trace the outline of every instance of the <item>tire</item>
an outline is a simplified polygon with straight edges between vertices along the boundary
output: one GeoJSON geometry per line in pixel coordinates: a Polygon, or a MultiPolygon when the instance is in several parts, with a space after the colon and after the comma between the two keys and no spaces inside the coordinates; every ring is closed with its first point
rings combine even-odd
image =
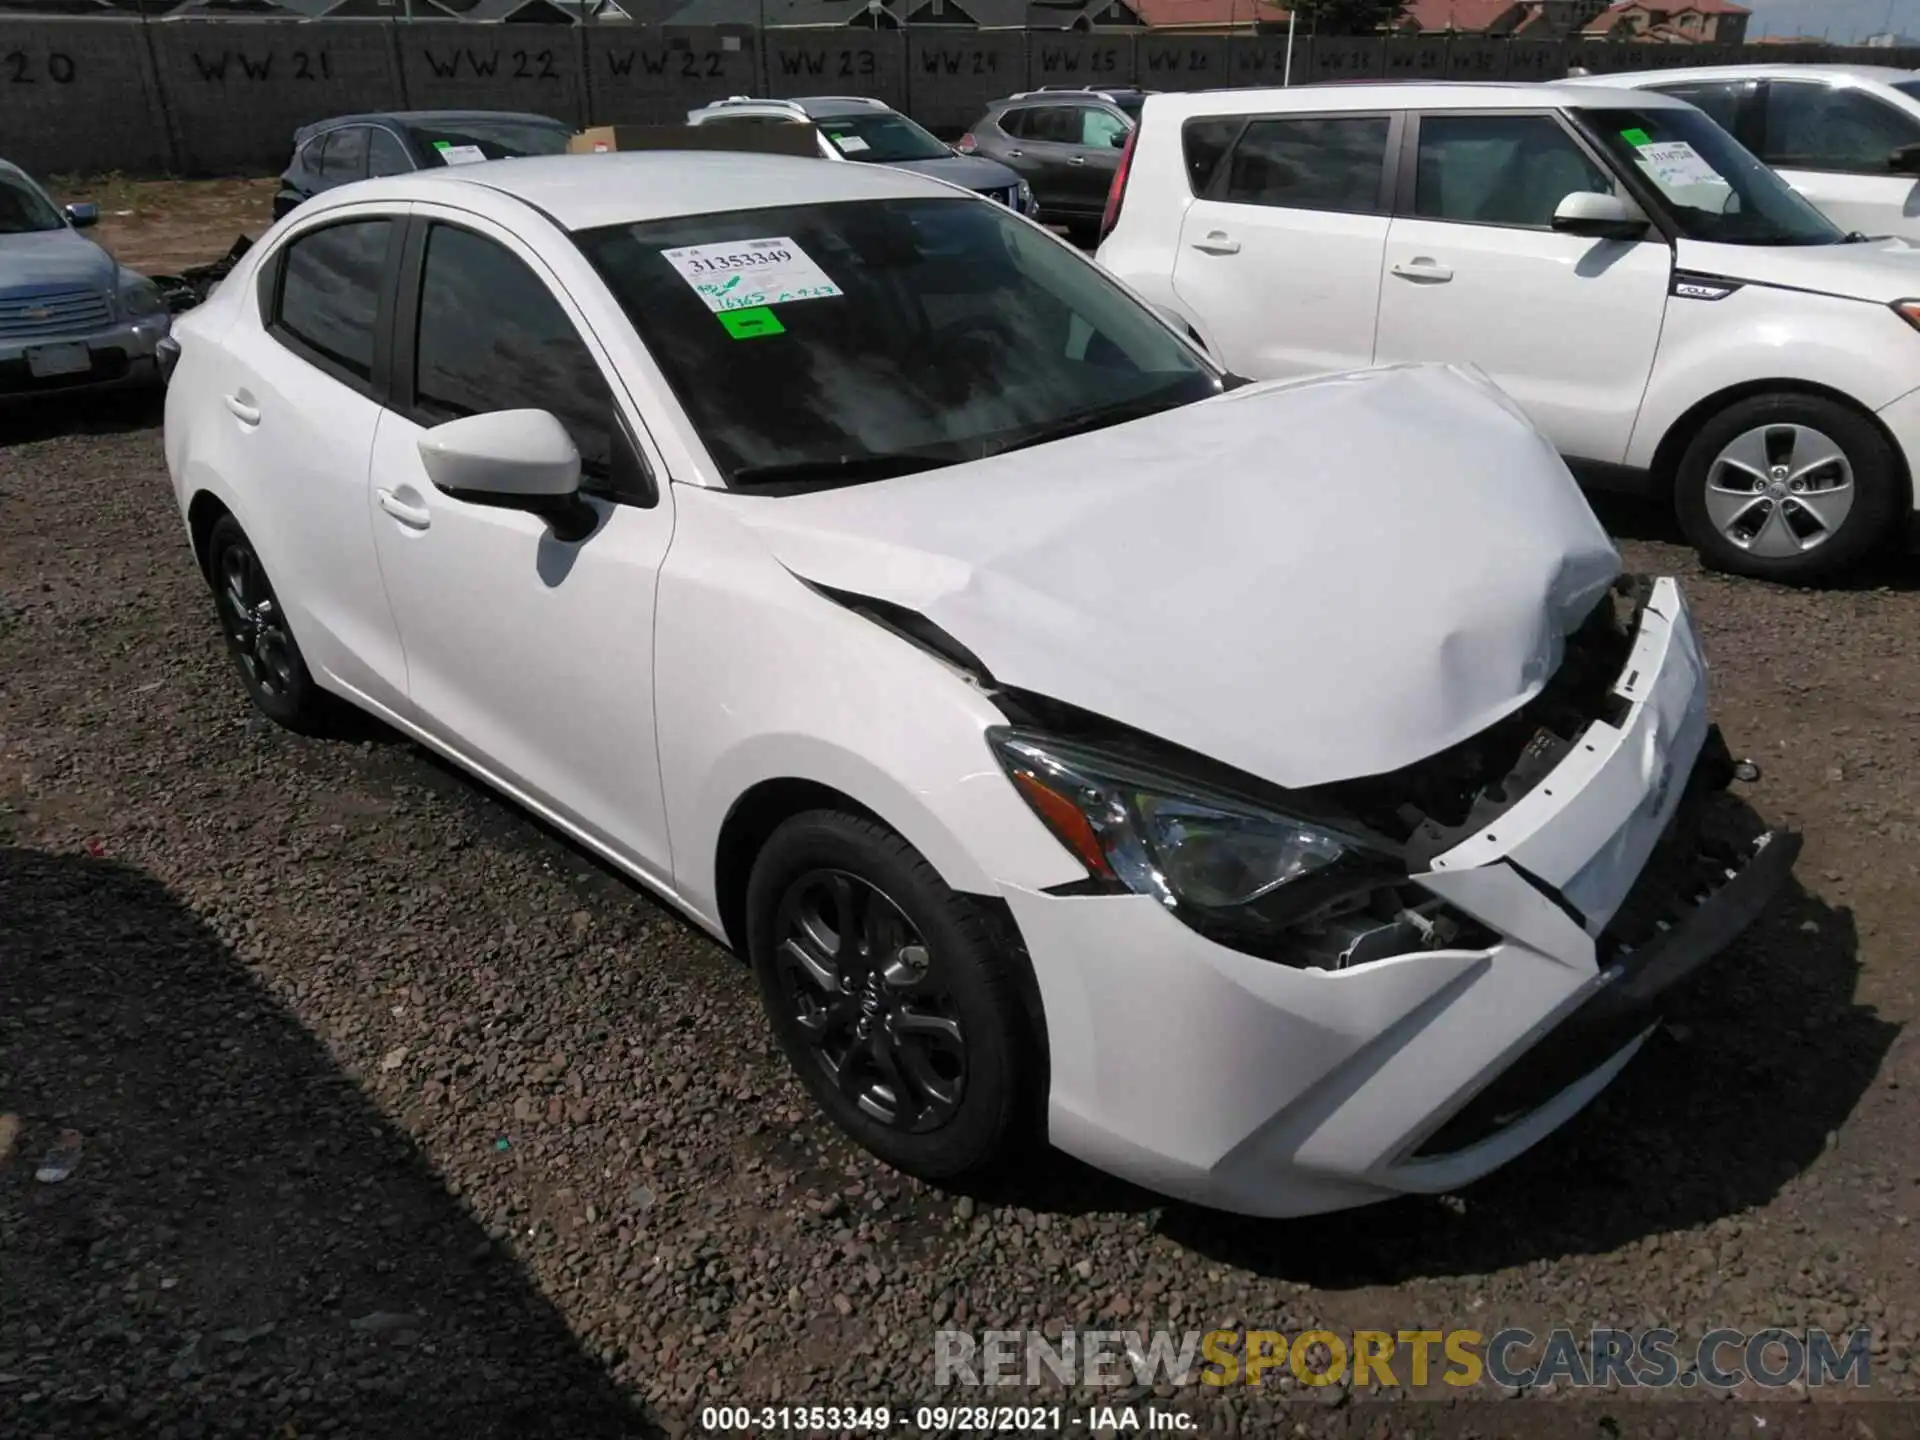
{"type": "Polygon", "coordinates": [[[310,734],[323,731],[328,714],[327,697],[314,682],[252,543],[237,520],[228,514],[217,521],[209,533],[206,550],[206,573],[228,649],[253,704],[261,713],[289,730],[310,734]]]}
{"type": "Polygon", "coordinates": [[[1037,1071],[1031,1033],[1012,965],[978,906],[952,890],[908,843],[874,819],[821,809],[794,817],[777,828],[757,857],[748,883],[746,924],[748,955],[776,1040],[815,1101],[856,1142],[897,1169],[932,1182],[987,1174],[1031,1139],[1037,1071]],[[800,962],[793,939],[833,976],[837,990],[823,985],[821,970],[800,962]]]}
{"type": "Polygon", "coordinates": [[[1774,393],[1741,400],[1707,420],[1686,450],[1676,473],[1675,508],[1680,527],[1708,567],[1750,577],[1793,583],[1829,576],[1857,565],[1890,539],[1905,490],[1897,457],[1873,420],[1846,404],[1812,394],[1774,393]],[[1825,453],[1835,457],[1830,463],[1811,463],[1825,453]]]}

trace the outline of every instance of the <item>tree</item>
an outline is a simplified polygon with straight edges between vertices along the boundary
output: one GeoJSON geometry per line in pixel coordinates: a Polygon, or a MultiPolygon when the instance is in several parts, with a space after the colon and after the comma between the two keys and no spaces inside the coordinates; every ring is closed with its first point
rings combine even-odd
{"type": "Polygon", "coordinates": [[[1320,35],[1371,35],[1400,21],[1406,8],[1407,0],[1296,0],[1288,7],[1307,31],[1320,35]]]}

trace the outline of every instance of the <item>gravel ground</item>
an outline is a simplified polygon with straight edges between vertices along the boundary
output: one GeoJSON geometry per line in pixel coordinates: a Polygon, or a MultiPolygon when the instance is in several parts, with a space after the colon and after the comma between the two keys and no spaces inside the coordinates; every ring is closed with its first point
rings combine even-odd
{"type": "Polygon", "coordinates": [[[1290,1223],[1250,1222],[1163,1202],[1057,1159],[973,1195],[945,1194],[883,1170],[825,1128],[773,1052],[744,970],[689,926],[520,814],[385,731],[304,741],[251,718],[173,512],[151,406],[0,417],[0,617],[0,1113],[0,1331],[0,1434],[679,1435],[705,1402],[912,1402],[1020,1396],[932,1389],[932,1329],[1091,1324],[1336,1330],[1598,1324],[1873,1329],[1873,1389],[1811,1406],[1452,1393],[1417,1407],[1381,1405],[1401,1392],[1191,1391],[1176,1397],[1211,1434],[1908,1434],[1920,1300],[1912,1219],[1920,1210],[1912,939],[1919,931],[1920,600],[1903,565],[1858,588],[1809,594],[1707,577],[1639,511],[1608,512],[1634,566],[1684,576],[1717,668],[1719,715],[1735,748],[1765,767],[1753,804],[1808,833],[1799,886],[1722,964],[1683,993],[1671,1020],[1599,1105],[1518,1163],[1460,1195],[1290,1223]],[[68,1129],[85,1147],[65,1183],[37,1184],[33,1170],[68,1129]]]}

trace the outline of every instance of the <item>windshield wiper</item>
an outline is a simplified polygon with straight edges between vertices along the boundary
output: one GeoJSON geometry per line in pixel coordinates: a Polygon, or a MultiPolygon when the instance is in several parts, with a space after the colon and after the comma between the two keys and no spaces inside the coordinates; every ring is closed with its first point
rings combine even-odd
{"type": "Polygon", "coordinates": [[[733,471],[729,479],[736,487],[757,489],[778,486],[802,486],[812,484],[850,484],[908,475],[954,463],[950,458],[914,452],[881,452],[830,459],[819,459],[742,467],[733,471]]]}
{"type": "Polygon", "coordinates": [[[1026,432],[1007,442],[989,446],[983,451],[982,458],[1068,438],[1148,416],[1173,407],[1163,394],[1155,394],[1087,412],[1075,418],[1026,432]]]}

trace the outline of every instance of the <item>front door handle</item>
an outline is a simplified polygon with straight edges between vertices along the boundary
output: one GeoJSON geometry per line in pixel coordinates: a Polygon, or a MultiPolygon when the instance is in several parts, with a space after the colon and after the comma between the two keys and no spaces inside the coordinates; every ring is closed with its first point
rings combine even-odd
{"type": "Polygon", "coordinates": [[[1082,156],[1076,155],[1069,157],[1067,164],[1074,166],[1084,166],[1087,160],[1082,156]]]}
{"type": "Polygon", "coordinates": [[[1454,277],[1452,269],[1426,257],[1417,257],[1411,261],[1394,264],[1391,272],[1403,278],[1422,283],[1446,283],[1454,277]]]}
{"type": "Polygon", "coordinates": [[[1220,231],[1212,231],[1202,239],[1192,242],[1192,248],[1209,254],[1222,255],[1236,254],[1241,250],[1240,242],[1232,239],[1220,231]]]}
{"type": "Polygon", "coordinates": [[[1005,153],[1009,158],[1021,158],[1023,154],[1022,150],[1015,148],[1006,150],[1005,153]]]}
{"type": "Polygon", "coordinates": [[[257,406],[250,403],[245,391],[234,394],[223,395],[223,402],[231,414],[243,424],[249,426],[257,426],[261,419],[261,413],[257,406]]]}
{"type": "Polygon", "coordinates": [[[430,513],[423,507],[413,505],[403,500],[392,490],[382,488],[377,491],[378,502],[384,511],[409,528],[423,530],[429,527],[431,522],[430,513]]]}

